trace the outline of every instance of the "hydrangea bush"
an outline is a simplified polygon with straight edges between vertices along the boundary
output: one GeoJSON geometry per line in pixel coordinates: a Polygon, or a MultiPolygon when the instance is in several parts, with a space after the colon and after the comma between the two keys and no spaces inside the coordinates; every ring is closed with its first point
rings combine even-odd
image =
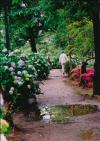
{"type": "Polygon", "coordinates": [[[35,53],[33,54],[35,55],[31,54],[27,57],[29,58],[28,61],[29,59],[29,64],[31,64],[31,66],[34,66],[37,72],[37,78],[38,80],[42,80],[47,78],[50,70],[50,67],[48,62],[47,59],[43,58],[45,57],[37,53],[35,53]]]}
{"type": "Polygon", "coordinates": [[[1,52],[0,53],[0,81],[3,88],[4,94],[4,98],[12,103],[13,103],[14,107],[23,107],[29,97],[33,97],[36,95],[41,93],[41,91],[39,87],[39,83],[38,80],[46,79],[49,73],[49,69],[48,64],[45,59],[39,56],[39,54],[31,54],[27,56],[25,54],[21,54],[19,50],[17,50],[8,53],[6,49],[1,52]]]}

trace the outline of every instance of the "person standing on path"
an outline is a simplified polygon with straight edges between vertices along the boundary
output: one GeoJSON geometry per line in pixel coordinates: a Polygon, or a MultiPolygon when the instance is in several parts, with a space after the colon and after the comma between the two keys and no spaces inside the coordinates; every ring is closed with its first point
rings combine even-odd
{"type": "Polygon", "coordinates": [[[69,61],[68,57],[67,56],[64,52],[62,52],[59,57],[59,63],[61,64],[61,68],[62,74],[64,77],[66,74],[65,69],[65,65],[67,61],[69,61]]]}

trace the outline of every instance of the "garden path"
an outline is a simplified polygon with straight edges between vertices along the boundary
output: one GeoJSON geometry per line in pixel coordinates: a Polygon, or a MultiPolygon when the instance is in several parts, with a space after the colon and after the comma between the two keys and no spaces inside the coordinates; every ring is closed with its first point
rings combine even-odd
{"type": "Polygon", "coordinates": [[[60,105],[67,104],[87,104],[98,105],[98,106],[100,105],[100,101],[98,100],[93,99],[91,100],[92,99],[87,99],[86,95],[80,95],[81,92],[82,94],[82,92],[86,94],[89,92],[93,93],[91,92],[93,91],[85,90],[83,88],[83,90],[77,87],[72,86],[72,85],[67,77],[63,78],[59,69],[53,69],[55,70],[51,70],[50,74],[48,79],[44,81],[42,85],[41,86],[41,90],[42,88],[43,95],[39,95],[38,98],[38,102],[41,104],[52,105],[56,105],[56,104],[60,105]]]}
{"type": "MultiPolygon", "coordinates": [[[[23,130],[22,131],[18,131],[15,133],[15,137],[16,136],[14,141],[100,141],[100,113],[98,110],[97,112],[90,114],[92,113],[82,116],[78,116],[73,123],[61,124],[60,122],[60,124],[52,122],[49,120],[49,116],[45,119],[47,120],[33,121],[28,121],[21,115],[18,116],[16,121],[23,130]]],[[[100,106],[100,101],[89,99],[88,99],[83,96],[77,95],[77,91],[70,85],[68,80],[67,79],[62,77],[61,74],[60,70],[52,70],[49,76],[49,79],[43,82],[43,84],[41,84],[41,88],[44,93],[44,95],[39,95],[38,98],[39,105],[41,106],[45,105],[46,106],[55,105],[76,104],[94,104],[100,106]]]]}

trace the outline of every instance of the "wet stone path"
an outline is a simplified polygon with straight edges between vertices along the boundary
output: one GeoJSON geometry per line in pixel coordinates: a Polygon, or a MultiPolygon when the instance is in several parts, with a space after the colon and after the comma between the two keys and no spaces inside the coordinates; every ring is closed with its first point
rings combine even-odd
{"type": "Polygon", "coordinates": [[[30,119],[26,118],[22,113],[19,113],[14,119],[17,126],[20,130],[19,131],[15,131],[15,137],[12,141],[100,141],[100,110],[97,108],[100,106],[100,102],[95,100],[88,99],[84,99],[84,97],[83,96],[77,95],[77,93],[66,80],[68,78],[62,78],[60,70],[52,70],[49,76],[48,80],[44,81],[42,85],[41,86],[42,91],[44,94],[37,97],[39,105],[41,112],[41,119],[36,121],[32,120],[32,115],[31,115],[30,119]],[[98,106],[90,107],[86,106],[86,108],[84,105],[96,105],[98,106]],[[79,111],[77,114],[75,112],[79,111]],[[68,107],[65,106],[68,105],[68,107]],[[84,112],[85,109],[85,114],[84,112]]]}
{"type": "Polygon", "coordinates": [[[76,94],[74,93],[76,93],[68,83],[66,85],[66,79],[68,78],[63,78],[61,75],[61,74],[60,70],[52,70],[48,80],[44,81],[42,87],[41,85],[42,92],[43,90],[44,95],[39,96],[38,101],[40,104],[53,105],[57,104],[60,105],[65,104],[63,105],[68,104],[73,104],[78,103],[82,101],[82,97],[76,94]]]}

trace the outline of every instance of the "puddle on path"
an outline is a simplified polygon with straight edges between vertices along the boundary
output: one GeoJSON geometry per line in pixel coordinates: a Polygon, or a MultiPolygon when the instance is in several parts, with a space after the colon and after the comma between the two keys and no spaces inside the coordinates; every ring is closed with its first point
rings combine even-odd
{"type": "Polygon", "coordinates": [[[85,129],[87,130],[83,130],[81,133],[81,135],[82,139],[87,140],[93,140],[94,141],[98,139],[99,137],[99,131],[100,133],[99,129],[85,129]]]}
{"type": "Polygon", "coordinates": [[[76,104],[78,105],[59,105],[47,107],[47,106],[40,107],[41,114],[43,121],[48,122],[64,123],[72,123],[74,122],[73,117],[85,115],[87,114],[96,112],[98,110],[97,106],[93,105],[82,105],[76,104]]]}
{"type": "Polygon", "coordinates": [[[17,127],[21,127],[25,128],[22,126],[26,123],[27,124],[30,124],[27,122],[40,121],[46,123],[53,123],[53,122],[57,123],[66,124],[73,123],[77,122],[77,117],[80,116],[96,112],[97,110],[98,112],[98,107],[95,105],[84,105],[76,104],[74,105],[63,105],[47,106],[40,106],[38,110],[29,112],[30,113],[26,115],[22,114],[24,113],[18,114],[14,117],[14,123],[19,126],[17,127]],[[21,121],[23,122],[19,122],[19,120],[21,121]]]}
{"type": "MultiPolygon", "coordinates": [[[[32,139],[35,138],[42,136],[43,133],[43,136],[49,136],[49,134],[47,134],[46,133],[47,130],[49,133],[49,129],[52,129],[52,131],[54,127],[52,123],[60,124],[70,124],[78,122],[76,121],[77,117],[80,116],[84,115],[98,111],[98,107],[94,105],[83,105],[77,104],[75,105],[62,105],[48,106],[44,105],[39,107],[39,111],[37,110],[33,112],[28,115],[25,116],[23,113],[16,114],[15,118],[14,119],[15,122],[14,122],[17,128],[16,130],[16,127],[13,135],[9,137],[12,141],[19,141],[20,138],[20,141],[31,141],[31,138],[27,139],[29,134],[29,138],[31,136],[33,136],[32,139]],[[16,138],[17,136],[18,140],[16,140],[16,138]],[[24,135],[23,137],[23,133],[24,131],[24,135]],[[40,116],[39,114],[40,112],[40,116]]],[[[82,140],[89,140],[93,139],[93,141],[94,141],[99,138],[99,130],[95,129],[87,129],[87,127],[85,131],[84,127],[80,132],[79,135],[82,140]]],[[[75,128],[78,125],[74,126],[73,126],[75,130],[75,128]]],[[[62,130],[61,134],[62,136],[62,132],[63,132],[62,130]]],[[[81,124],[80,122],[79,124],[81,124]]],[[[39,138],[38,140],[40,140],[39,138]]]]}

